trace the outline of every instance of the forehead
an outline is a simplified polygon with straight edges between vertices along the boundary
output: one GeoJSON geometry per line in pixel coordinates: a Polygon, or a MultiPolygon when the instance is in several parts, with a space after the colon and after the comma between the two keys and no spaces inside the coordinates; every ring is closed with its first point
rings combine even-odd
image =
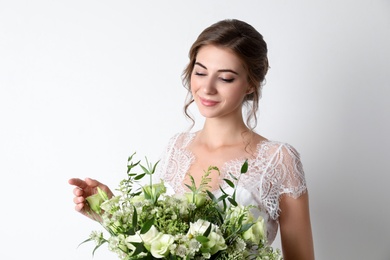
{"type": "Polygon", "coordinates": [[[205,45],[200,48],[197,54],[196,58],[196,62],[198,62],[205,66],[208,69],[212,70],[229,69],[234,70],[238,72],[244,71],[244,67],[242,62],[240,58],[231,50],[227,48],[222,47],[213,45],[205,45]]]}

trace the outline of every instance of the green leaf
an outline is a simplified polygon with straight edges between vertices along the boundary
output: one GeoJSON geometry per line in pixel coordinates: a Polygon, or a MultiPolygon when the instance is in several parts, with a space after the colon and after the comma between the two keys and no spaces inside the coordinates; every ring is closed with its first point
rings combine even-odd
{"type": "Polygon", "coordinates": [[[203,236],[198,236],[197,235],[196,240],[201,243],[205,243],[209,242],[209,239],[207,237],[203,236]]]}
{"type": "Polygon", "coordinates": [[[78,247],[83,244],[87,242],[92,241],[92,238],[89,238],[85,240],[78,245],[78,247]]]}
{"type": "Polygon", "coordinates": [[[235,200],[236,198],[236,189],[235,189],[232,195],[232,199],[235,200]]]}
{"type": "MultiPolygon", "coordinates": [[[[142,243],[132,242],[134,243],[130,243],[135,246],[136,249],[134,250],[133,254],[134,256],[139,254],[143,252],[147,252],[146,248],[144,247],[143,243],[142,243]]],[[[150,259],[147,255],[145,258],[141,258],[144,259],[150,259]]]]}
{"type": "Polygon", "coordinates": [[[144,172],[144,173],[149,174],[150,174],[149,170],[147,168],[140,164],[140,166],[144,172]]]}
{"type": "Polygon", "coordinates": [[[146,174],[144,173],[142,174],[140,174],[134,177],[134,180],[139,180],[143,178],[146,174]]]}
{"type": "Polygon", "coordinates": [[[233,182],[231,180],[227,179],[223,179],[230,187],[234,188],[235,186],[233,182]]]}
{"type": "Polygon", "coordinates": [[[218,198],[217,202],[219,202],[224,200],[229,196],[227,194],[223,194],[225,195],[222,195],[218,198]]]}
{"type": "Polygon", "coordinates": [[[153,224],[154,224],[154,218],[152,218],[150,219],[144,223],[143,227],[141,229],[140,234],[144,234],[148,232],[153,224]]]}
{"type": "Polygon", "coordinates": [[[207,229],[203,235],[203,236],[208,237],[210,233],[212,228],[212,224],[210,223],[207,229]]]}
{"type": "Polygon", "coordinates": [[[95,251],[102,245],[108,241],[103,241],[103,243],[98,244],[94,249],[92,253],[92,256],[94,256],[95,251]]]}
{"type": "Polygon", "coordinates": [[[206,190],[206,192],[208,195],[212,200],[213,201],[216,203],[218,202],[216,198],[213,193],[212,193],[208,190],[206,190]]]}
{"type": "Polygon", "coordinates": [[[228,199],[230,203],[234,206],[237,206],[238,205],[236,201],[233,199],[229,197],[228,199]]]}
{"type": "Polygon", "coordinates": [[[233,174],[229,172],[230,173],[228,173],[231,178],[236,181],[238,181],[238,178],[233,175],[233,174]]]}
{"type": "Polygon", "coordinates": [[[154,165],[152,171],[152,173],[154,173],[159,162],[158,160],[154,165]]]}
{"type": "Polygon", "coordinates": [[[241,172],[240,170],[241,174],[242,174],[246,173],[248,170],[248,160],[246,159],[241,168],[241,172]]]}
{"type": "Polygon", "coordinates": [[[219,186],[220,189],[223,194],[228,195],[229,195],[229,194],[225,192],[221,186],[219,186]]]}
{"type": "Polygon", "coordinates": [[[186,184],[184,185],[187,187],[192,191],[192,187],[190,185],[186,184]]]}
{"type": "Polygon", "coordinates": [[[128,162],[132,160],[133,156],[137,153],[135,152],[130,156],[128,158],[128,162]]]}
{"type": "Polygon", "coordinates": [[[225,212],[227,208],[227,205],[226,200],[221,201],[223,202],[223,211],[225,212]]]}
{"type": "Polygon", "coordinates": [[[240,232],[244,232],[248,230],[252,227],[254,223],[249,223],[242,225],[240,229],[240,232]]]}
{"type": "Polygon", "coordinates": [[[137,211],[134,205],[133,207],[133,211],[132,226],[135,228],[137,226],[138,220],[137,211]]]}

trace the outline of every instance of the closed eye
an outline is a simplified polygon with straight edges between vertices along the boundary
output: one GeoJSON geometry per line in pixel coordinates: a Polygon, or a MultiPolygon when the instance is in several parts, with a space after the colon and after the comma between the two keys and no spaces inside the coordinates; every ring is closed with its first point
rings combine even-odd
{"type": "Polygon", "coordinates": [[[205,76],[207,74],[197,72],[193,73],[198,76],[205,76]]]}
{"type": "Polygon", "coordinates": [[[232,78],[220,78],[221,80],[227,83],[231,83],[236,79],[232,78]]]}

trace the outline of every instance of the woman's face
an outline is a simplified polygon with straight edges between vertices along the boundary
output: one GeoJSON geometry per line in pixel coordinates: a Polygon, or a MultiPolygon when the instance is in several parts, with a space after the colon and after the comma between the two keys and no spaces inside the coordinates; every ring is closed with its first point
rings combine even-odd
{"type": "Polygon", "coordinates": [[[204,45],[198,52],[193,70],[191,76],[191,91],[195,101],[201,114],[207,118],[221,118],[229,116],[237,116],[241,118],[242,114],[242,104],[245,96],[251,92],[247,78],[247,74],[240,59],[234,53],[228,49],[211,45],[204,45]]]}

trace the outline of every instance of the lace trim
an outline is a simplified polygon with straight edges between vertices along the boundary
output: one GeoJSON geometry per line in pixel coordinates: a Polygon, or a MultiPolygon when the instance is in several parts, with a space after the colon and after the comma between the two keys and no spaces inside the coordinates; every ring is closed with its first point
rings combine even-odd
{"type": "MultiPolygon", "coordinates": [[[[241,175],[240,181],[238,187],[248,190],[253,198],[252,198],[259,207],[266,211],[270,218],[274,220],[278,219],[280,210],[279,203],[282,194],[286,194],[294,198],[297,198],[306,192],[307,188],[302,165],[299,154],[290,144],[274,141],[262,141],[257,146],[257,154],[256,158],[248,160],[249,166],[249,170],[245,175],[241,175]]],[[[176,193],[183,193],[186,191],[185,187],[182,183],[189,168],[194,161],[195,157],[192,152],[186,149],[195,137],[196,133],[179,133],[169,140],[167,149],[163,156],[161,165],[158,176],[171,186],[176,193]]],[[[222,178],[232,179],[228,173],[239,176],[243,161],[239,159],[235,159],[225,163],[221,170],[220,181],[223,188],[228,187],[222,178]]]]}

